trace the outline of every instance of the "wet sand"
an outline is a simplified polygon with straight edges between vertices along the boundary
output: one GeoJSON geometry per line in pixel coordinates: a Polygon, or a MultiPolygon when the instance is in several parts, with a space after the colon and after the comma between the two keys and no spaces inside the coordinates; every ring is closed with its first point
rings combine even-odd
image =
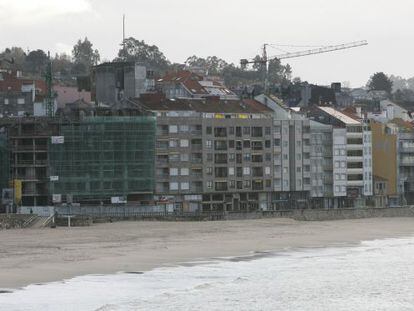
{"type": "Polygon", "coordinates": [[[139,272],[162,266],[180,264],[221,257],[252,255],[257,256],[265,256],[267,251],[282,251],[305,247],[320,247],[353,244],[366,240],[410,236],[414,236],[414,218],[373,218],[367,219],[314,222],[299,222],[289,219],[273,219],[207,222],[120,222],[94,225],[90,227],[80,227],[48,229],[21,229],[0,231],[0,289],[21,287],[26,285],[60,280],[86,274],[107,274],[121,271],[132,272],[139,272]]]}

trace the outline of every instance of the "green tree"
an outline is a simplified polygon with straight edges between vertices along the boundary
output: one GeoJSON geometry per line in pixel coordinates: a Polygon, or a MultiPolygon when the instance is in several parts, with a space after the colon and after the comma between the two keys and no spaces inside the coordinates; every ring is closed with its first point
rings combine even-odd
{"type": "Polygon", "coordinates": [[[18,47],[10,47],[12,48],[7,48],[2,52],[0,54],[0,59],[4,60],[1,65],[4,68],[12,69],[17,70],[23,70],[26,58],[26,54],[22,48],[18,47]]]}
{"type": "Polygon", "coordinates": [[[93,49],[93,44],[89,41],[87,37],[82,41],[80,38],[74,46],[72,51],[72,55],[74,62],[81,71],[76,73],[88,73],[91,66],[97,65],[100,59],[99,51],[97,49],[93,49]]]}
{"type": "Polygon", "coordinates": [[[169,69],[170,63],[165,56],[159,49],[156,45],[150,45],[146,44],[144,40],[138,40],[132,37],[131,37],[124,40],[124,44],[125,48],[121,48],[118,53],[118,58],[114,61],[133,61],[142,63],[158,73],[164,73],[169,69]]]}
{"type": "Polygon", "coordinates": [[[393,84],[390,78],[382,72],[377,72],[371,76],[370,80],[369,80],[367,85],[370,90],[380,90],[385,91],[389,94],[391,94],[393,84]]]}
{"type": "Polygon", "coordinates": [[[205,59],[204,58],[200,58],[194,55],[193,56],[186,58],[188,59],[184,62],[189,66],[194,67],[199,67],[205,69],[209,74],[210,75],[220,75],[222,74],[224,69],[229,65],[226,61],[216,56],[210,56],[205,59]]]}
{"type": "Polygon", "coordinates": [[[31,73],[41,75],[44,71],[46,67],[48,61],[48,57],[44,51],[40,49],[32,51],[27,55],[27,56],[25,60],[25,69],[31,73]]]}

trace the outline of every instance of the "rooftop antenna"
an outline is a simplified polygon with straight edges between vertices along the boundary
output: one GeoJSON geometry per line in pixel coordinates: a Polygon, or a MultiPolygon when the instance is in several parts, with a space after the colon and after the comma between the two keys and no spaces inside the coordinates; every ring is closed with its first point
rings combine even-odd
{"type": "Polygon", "coordinates": [[[123,47],[124,55],[126,55],[126,51],[125,38],[125,14],[123,14],[123,39],[122,43],[123,47]]]}

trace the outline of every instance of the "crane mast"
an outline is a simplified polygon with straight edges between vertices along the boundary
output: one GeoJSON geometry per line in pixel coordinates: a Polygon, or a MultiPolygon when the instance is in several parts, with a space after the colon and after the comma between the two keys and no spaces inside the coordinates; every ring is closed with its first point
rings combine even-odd
{"type": "Polygon", "coordinates": [[[265,93],[269,92],[268,91],[268,65],[269,61],[276,59],[285,59],[301,57],[311,55],[326,53],[335,51],[348,49],[366,45],[369,43],[365,40],[361,41],[358,41],[337,45],[326,46],[318,48],[301,51],[294,52],[290,53],[286,53],[274,56],[269,58],[267,55],[267,46],[270,44],[264,44],[263,46],[262,55],[261,59],[254,59],[250,60],[246,59],[241,59],[240,62],[242,68],[244,68],[249,64],[261,64],[264,69],[264,74],[263,81],[265,93]]]}

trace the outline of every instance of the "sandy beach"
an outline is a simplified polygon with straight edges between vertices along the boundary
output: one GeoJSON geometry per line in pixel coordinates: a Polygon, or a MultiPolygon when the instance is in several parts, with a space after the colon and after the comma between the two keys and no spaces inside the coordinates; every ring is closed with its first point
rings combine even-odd
{"type": "Polygon", "coordinates": [[[50,282],[87,274],[104,274],[122,271],[134,272],[147,270],[157,267],[220,257],[249,255],[255,252],[288,250],[305,247],[315,247],[334,246],[358,243],[363,240],[381,239],[414,235],[414,218],[374,218],[368,219],[315,222],[299,222],[288,219],[272,219],[212,222],[123,222],[99,224],[88,227],[45,229],[25,229],[0,231],[0,288],[14,288],[36,283],[50,282]]]}

